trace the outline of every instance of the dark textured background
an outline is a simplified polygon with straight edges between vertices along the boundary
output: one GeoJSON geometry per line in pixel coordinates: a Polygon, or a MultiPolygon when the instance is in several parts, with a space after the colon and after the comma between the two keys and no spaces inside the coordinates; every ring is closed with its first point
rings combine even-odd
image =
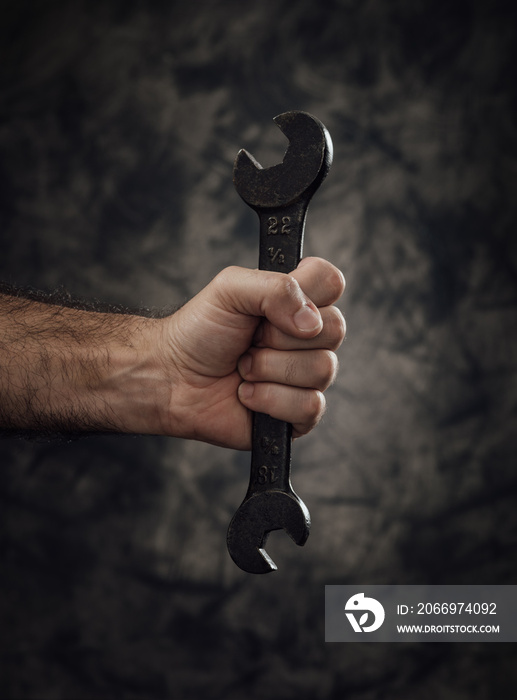
{"type": "Polygon", "coordinates": [[[100,437],[69,443],[1,442],[0,697],[8,699],[272,699],[439,700],[506,697],[517,681],[513,644],[326,645],[323,640],[324,583],[517,584],[516,448],[517,270],[515,227],[517,220],[516,34],[514,4],[500,1],[400,0],[145,2],[127,0],[34,2],[2,1],[0,11],[0,277],[5,281],[47,290],[63,287],[75,296],[133,306],[164,306],[184,302],[228,264],[256,266],[258,223],[234,192],[230,177],[236,151],[244,145],[266,166],[281,160],[285,141],[270,119],[282,111],[304,108],[328,126],[335,144],[335,165],[310,209],[305,253],[330,258],[347,276],[348,288],[342,304],[349,325],[338,382],[329,393],[329,412],[317,432],[295,444],[294,485],[312,511],[313,530],[305,549],[272,535],[270,549],[281,570],[271,576],[252,577],[235,568],[225,549],[226,527],[246,491],[249,456],[197,443],[146,437],[100,437]]]}

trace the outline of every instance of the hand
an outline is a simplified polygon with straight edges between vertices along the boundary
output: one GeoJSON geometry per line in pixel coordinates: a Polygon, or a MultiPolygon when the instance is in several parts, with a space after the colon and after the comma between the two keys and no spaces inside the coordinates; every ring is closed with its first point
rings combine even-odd
{"type": "Polygon", "coordinates": [[[306,258],[291,275],[232,267],[225,269],[200,293],[173,315],[163,320],[160,352],[170,384],[170,397],[164,417],[162,431],[166,434],[201,440],[237,449],[251,449],[251,412],[262,412],[293,424],[293,436],[298,437],[310,431],[319,421],[325,410],[324,390],[334,381],[338,365],[335,353],[345,336],[345,321],[339,310],[332,305],[344,292],[344,279],[340,271],[328,262],[317,258],[306,258]]]}

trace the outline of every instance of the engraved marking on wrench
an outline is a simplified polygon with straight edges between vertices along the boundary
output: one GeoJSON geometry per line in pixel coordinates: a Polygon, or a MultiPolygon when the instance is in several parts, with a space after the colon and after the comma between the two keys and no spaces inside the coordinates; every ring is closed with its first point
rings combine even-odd
{"type": "Polygon", "coordinates": [[[281,248],[275,249],[274,247],[270,247],[269,249],[268,247],[268,254],[271,259],[272,262],[278,262],[278,264],[284,264],[285,260],[285,256],[281,253],[282,249],[281,248]]]}
{"type": "MultiPolygon", "coordinates": [[[[267,231],[268,235],[276,235],[279,233],[278,229],[279,223],[277,217],[272,216],[268,218],[268,229],[267,231]]],[[[280,231],[281,234],[288,235],[291,233],[291,217],[287,216],[283,216],[281,220],[282,225],[280,231]]]]}
{"type": "Polygon", "coordinates": [[[270,483],[274,483],[278,480],[278,476],[276,473],[279,467],[275,466],[269,466],[263,465],[258,469],[257,483],[261,484],[270,483]]]}
{"type": "Polygon", "coordinates": [[[279,452],[279,448],[276,442],[267,437],[262,437],[261,444],[264,452],[267,454],[277,455],[279,452]]]}

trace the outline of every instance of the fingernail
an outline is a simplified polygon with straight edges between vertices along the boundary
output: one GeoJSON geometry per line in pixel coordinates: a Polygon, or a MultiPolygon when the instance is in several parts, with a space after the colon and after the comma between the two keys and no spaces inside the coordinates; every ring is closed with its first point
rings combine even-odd
{"type": "Polygon", "coordinates": [[[244,377],[249,374],[251,370],[252,362],[252,356],[248,353],[247,353],[241,357],[239,361],[239,370],[240,374],[244,377]]]}
{"type": "Polygon", "coordinates": [[[321,316],[308,305],[304,305],[294,316],[294,322],[299,331],[310,332],[319,329],[321,325],[321,316]]]}
{"type": "Polygon", "coordinates": [[[238,391],[240,399],[245,400],[249,400],[253,396],[254,390],[254,383],[244,382],[240,384],[238,391]]]}

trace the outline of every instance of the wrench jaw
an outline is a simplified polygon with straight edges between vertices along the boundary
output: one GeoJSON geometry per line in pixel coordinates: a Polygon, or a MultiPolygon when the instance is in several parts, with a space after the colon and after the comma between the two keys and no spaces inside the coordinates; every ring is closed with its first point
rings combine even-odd
{"type": "Polygon", "coordinates": [[[305,505],[294,492],[272,490],[254,494],[243,502],[230,522],[227,538],[228,550],[234,562],[244,571],[255,574],[262,574],[277,570],[277,566],[264,549],[270,532],[283,529],[297,545],[303,546],[308,539],[310,528],[310,514],[305,505]]]}
{"type": "Polygon", "coordinates": [[[326,128],[319,120],[305,112],[294,111],[281,114],[274,118],[275,122],[290,141],[282,163],[265,169],[248,151],[240,149],[235,161],[233,179],[237,192],[248,205],[256,210],[283,207],[293,204],[303,197],[308,201],[326,176],[332,162],[333,148],[331,138],[326,128]]]}
{"type": "Polygon", "coordinates": [[[322,122],[315,117],[305,112],[294,111],[281,114],[273,119],[289,141],[289,145],[284,157],[283,165],[293,173],[301,169],[306,175],[307,187],[302,195],[310,198],[319,187],[329,172],[333,159],[333,144],[330,134],[322,122]],[[309,178],[312,172],[312,180],[309,178]]]}

